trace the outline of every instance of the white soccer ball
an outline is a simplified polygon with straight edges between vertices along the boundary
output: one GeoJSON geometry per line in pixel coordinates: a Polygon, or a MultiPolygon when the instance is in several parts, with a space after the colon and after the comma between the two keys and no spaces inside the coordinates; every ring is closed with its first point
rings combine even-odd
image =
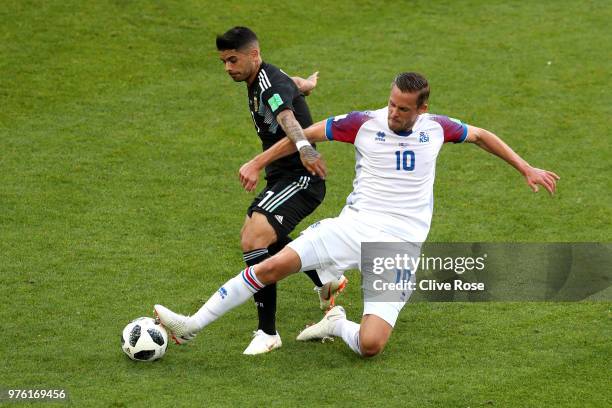
{"type": "Polygon", "coordinates": [[[124,329],[121,337],[122,349],[129,358],[136,361],[153,361],[162,357],[165,353],[168,343],[168,338],[166,330],[152,318],[148,317],[140,317],[129,323],[124,329]]]}

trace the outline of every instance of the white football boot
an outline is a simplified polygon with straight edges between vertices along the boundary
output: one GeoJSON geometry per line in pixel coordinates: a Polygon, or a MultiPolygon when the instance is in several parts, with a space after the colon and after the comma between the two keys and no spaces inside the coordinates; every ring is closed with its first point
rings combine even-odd
{"type": "Polygon", "coordinates": [[[262,329],[253,332],[253,338],[251,342],[248,347],[244,350],[243,354],[248,355],[254,355],[266,353],[278,348],[282,347],[282,342],[280,336],[278,332],[274,335],[270,335],[265,333],[262,329]]]}
{"type": "Polygon", "coordinates": [[[333,336],[333,330],[336,322],[341,319],[346,319],[346,314],[344,308],[341,306],[336,306],[329,310],[322,320],[315,324],[308,327],[298,334],[297,339],[299,341],[305,341],[329,338],[333,336]]]}
{"type": "Polygon", "coordinates": [[[321,310],[329,310],[335,306],[335,301],[337,296],[344,291],[349,280],[343,275],[338,279],[327,283],[320,288],[316,287],[314,288],[318,293],[320,302],[320,306],[321,310]]]}
{"type": "Polygon", "coordinates": [[[154,307],[154,312],[156,317],[164,328],[170,332],[171,337],[177,345],[182,345],[187,343],[193,339],[197,334],[188,332],[186,324],[188,317],[174,312],[164,306],[156,304],[154,307]]]}

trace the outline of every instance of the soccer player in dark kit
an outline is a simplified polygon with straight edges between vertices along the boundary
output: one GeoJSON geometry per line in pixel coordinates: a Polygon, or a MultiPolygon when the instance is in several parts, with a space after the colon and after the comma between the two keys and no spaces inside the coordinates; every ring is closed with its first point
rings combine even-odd
{"type": "MultiPolygon", "coordinates": [[[[264,151],[286,136],[296,144],[298,152],[269,163],[260,163],[257,157],[243,165],[240,170],[240,180],[246,191],[253,191],[256,187],[260,171],[265,167],[267,185],[253,201],[247,211],[247,215],[241,231],[241,244],[244,262],[249,266],[257,264],[278,252],[290,241],[289,233],[322,202],[325,195],[325,167],[320,155],[304,136],[302,129],[312,125],[312,119],[304,95],[310,93],[316,84],[317,72],[306,79],[290,77],[277,67],[262,60],[259,44],[256,34],[247,27],[235,27],[216,37],[216,45],[225,70],[235,82],[247,82],[249,109],[264,151]]],[[[272,284],[259,291],[254,298],[257,307],[259,323],[253,339],[243,354],[261,354],[282,346],[281,339],[276,329],[276,284],[272,284]]],[[[323,286],[314,270],[306,273],[316,285],[319,292],[321,309],[326,309],[333,306],[335,296],[344,289],[347,280],[343,277],[323,286]]]]}

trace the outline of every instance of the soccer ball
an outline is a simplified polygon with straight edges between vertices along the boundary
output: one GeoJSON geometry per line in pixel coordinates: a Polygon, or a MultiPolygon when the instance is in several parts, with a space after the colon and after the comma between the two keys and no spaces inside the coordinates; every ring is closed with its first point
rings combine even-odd
{"type": "Polygon", "coordinates": [[[152,318],[148,317],[141,317],[134,320],[127,325],[122,332],[121,341],[122,349],[129,358],[136,361],[153,361],[162,357],[165,353],[168,343],[168,338],[166,330],[152,318]]]}

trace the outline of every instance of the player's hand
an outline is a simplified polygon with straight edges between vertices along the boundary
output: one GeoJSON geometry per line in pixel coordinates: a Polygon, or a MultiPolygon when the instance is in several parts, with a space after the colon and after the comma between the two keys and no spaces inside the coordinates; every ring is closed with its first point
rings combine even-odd
{"type": "Polygon", "coordinates": [[[251,192],[256,188],[259,179],[259,175],[261,168],[252,160],[242,165],[239,171],[239,175],[240,181],[242,185],[246,191],[251,192]]]}
{"type": "Polygon", "coordinates": [[[525,176],[526,181],[529,186],[534,192],[538,192],[539,189],[538,185],[542,185],[552,196],[556,190],[556,182],[561,178],[553,172],[541,169],[531,167],[526,173],[525,176]]]}
{"type": "Polygon", "coordinates": [[[303,146],[299,152],[301,161],[306,169],[313,175],[317,175],[324,179],[326,176],[327,172],[325,163],[320,153],[311,146],[303,146]]]}
{"type": "Polygon", "coordinates": [[[314,89],[317,85],[319,71],[316,71],[307,78],[303,80],[300,87],[300,91],[306,96],[310,95],[314,89]]]}

